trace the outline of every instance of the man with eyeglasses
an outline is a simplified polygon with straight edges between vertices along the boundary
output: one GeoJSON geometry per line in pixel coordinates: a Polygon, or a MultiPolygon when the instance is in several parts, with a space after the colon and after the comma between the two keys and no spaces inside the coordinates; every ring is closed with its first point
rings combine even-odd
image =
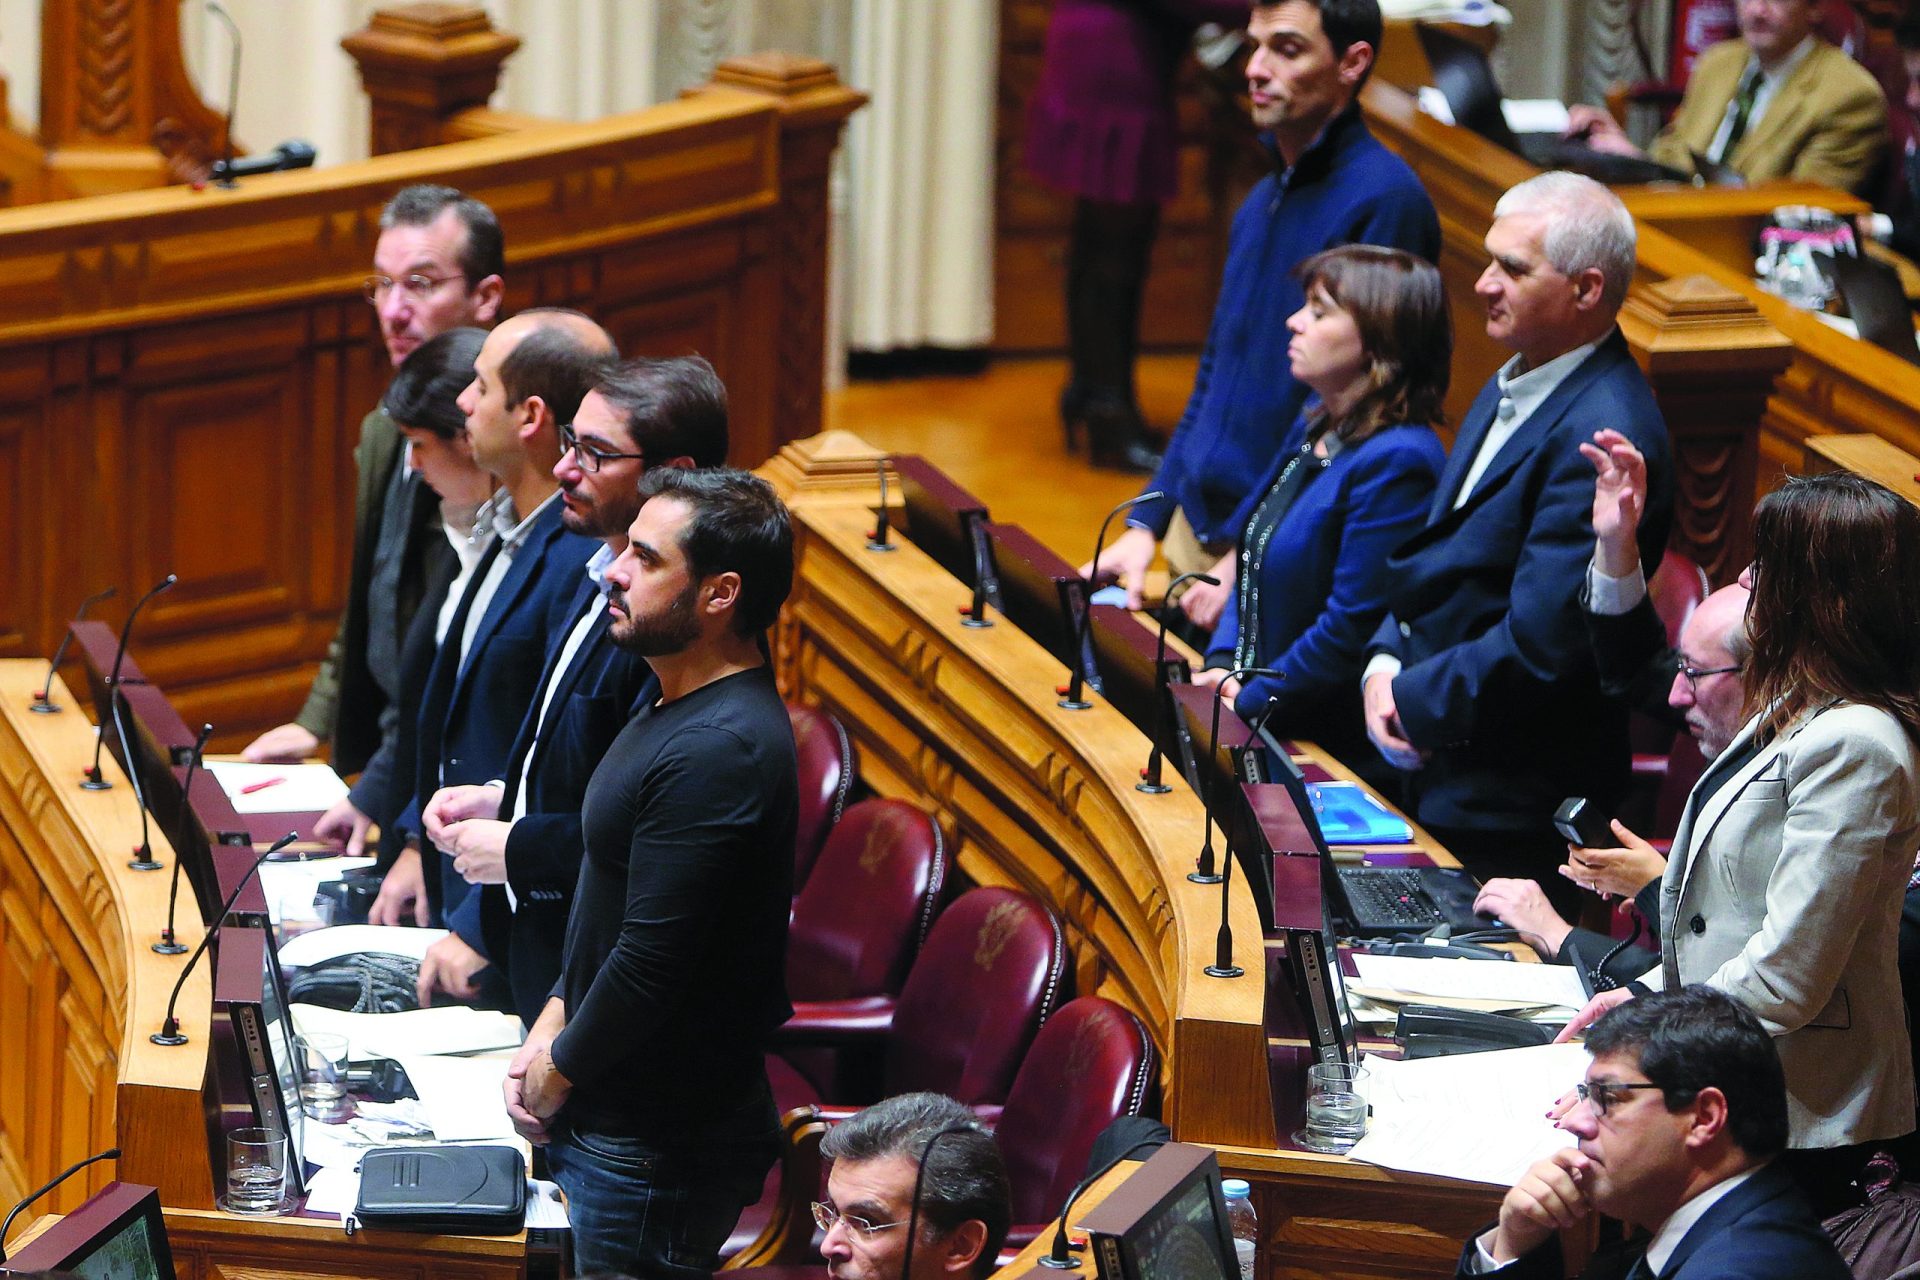
{"type": "Polygon", "coordinates": [[[962,1275],[984,1277],[991,1273],[1011,1219],[1010,1191],[1004,1164],[993,1138],[968,1108],[938,1093],[902,1094],[871,1106],[827,1131],[820,1152],[830,1162],[826,1201],[812,1204],[814,1219],[825,1235],[820,1246],[832,1280],[925,1280],[962,1275]],[[917,1216],[913,1205],[916,1180],[921,1183],[917,1216]],[[918,1227],[910,1242],[909,1222],[917,1218],[918,1227]]]}
{"type": "Polygon", "coordinates": [[[1532,1165],[1503,1199],[1497,1225],[1467,1244],[1457,1276],[1490,1275],[1528,1280],[1566,1274],[1555,1236],[1599,1212],[1647,1234],[1596,1254],[1582,1275],[1630,1280],[1842,1280],[1851,1275],[1791,1176],[1770,1162],[1785,1148],[1788,1132],[1786,1085],[1777,1049],[1757,1018],[1736,1000],[1710,987],[1697,985],[1641,997],[1611,1011],[1589,1029],[1586,1044],[1593,1057],[1584,1081],[1554,1108],[1556,1123],[1578,1142],[1532,1165]]]}
{"type": "MultiPolygon", "coordinates": [[[[558,426],[562,451],[552,474],[560,484],[561,524],[569,532],[600,540],[571,603],[568,624],[556,633],[530,709],[523,720],[501,778],[437,790],[421,813],[426,835],[453,860],[453,870],[475,888],[453,914],[451,925],[459,937],[478,936],[512,991],[515,1011],[531,1026],[560,976],[566,928],[584,849],[581,813],[586,784],[637,703],[653,689],[646,659],[612,642],[602,579],[627,544],[627,530],[640,510],[638,480],[650,467],[715,467],[724,464],[728,442],[726,390],[706,359],[693,356],[663,359],[638,358],[601,372],[571,421],[558,426]]],[[[426,1005],[445,959],[457,963],[465,944],[456,937],[422,963],[420,1001],[426,1005]]]]}
{"type": "MultiPolygon", "coordinates": [[[[445,921],[459,930],[436,943],[421,965],[422,996],[439,989],[465,1000],[483,998],[479,982],[488,960],[476,917],[451,915],[467,895],[468,884],[424,833],[422,811],[437,789],[503,777],[511,748],[533,700],[551,640],[570,623],[569,608],[595,542],[565,529],[553,471],[560,455],[558,424],[574,419],[582,399],[614,352],[602,327],[578,312],[543,307],[519,313],[490,333],[475,360],[473,380],[458,399],[473,457],[500,485],[476,519],[476,528],[491,527],[495,535],[456,608],[429,673],[418,716],[414,798],[393,824],[407,845],[387,871],[368,918],[375,924],[445,921]]],[[[491,974],[485,1003],[505,1004],[504,984],[491,974]]]]}
{"type": "MultiPolygon", "coordinates": [[[[293,762],[314,754],[330,738],[334,765],[343,774],[359,773],[398,738],[400,652],[412,618],[435,575],[433,558],[450,554],[441,534],[438,500],[403,461],[404,441],[391,419],[377,407],[363,421],[355,455],[357,477],[351,570],[345,608],[304,706],[294,720],[263,733],[243,750],[247,760],[293,762]]],[[[503,297],[503,237],[496,217],[485,204],[449,187],[416,183],[399,191],[382,210],[371,275],[362,286],[377,313],[384,348],[394,369],[422,344],[456,327],[491,325],[503,297]]],[[[369,777],[318,821],[316,834],[346,842],[350,854],[360,854],[370,825],[388,826],[396,815],[375,803],[385,790],[383,779],[369,777]]]]}

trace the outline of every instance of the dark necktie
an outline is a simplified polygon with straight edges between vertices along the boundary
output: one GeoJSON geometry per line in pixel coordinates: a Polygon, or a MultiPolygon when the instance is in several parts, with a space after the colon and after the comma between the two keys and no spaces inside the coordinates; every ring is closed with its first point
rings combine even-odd
{"type": "Polygon", "coordinates": [[[1734,115],[1725,142],[1713,160],[1723,164],[1734,152],[1745,134],[1761,80],[1760,74],[1756,70],[1743,77],[1734,102],[1734,115]]]}
{"type": "Polygon", "coordinates": [[[1657,1275],[1649,1265],[1643,1251],[1621,1280],[1658,1280],[1657,1275]]]}

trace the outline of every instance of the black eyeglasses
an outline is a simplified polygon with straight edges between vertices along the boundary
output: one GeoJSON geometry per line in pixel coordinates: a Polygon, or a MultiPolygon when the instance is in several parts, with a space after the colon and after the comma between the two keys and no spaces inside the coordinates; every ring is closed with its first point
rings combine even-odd
{"type": "Polygon", "coordinates": [[[1740,664],[1704,669],[1691,666],[1684,657],[1678,657],[1675,664],[1675,672],[1687,681],[1690,690],[1697,690],[1697,682],[1701,679],[1709,676],[1734,673],[1741,670],[1740,664]]]}
{"type": "Polygon", "coordinates": [[[844,1214],[829,1205],[819,1202],[811,1202],[812,1215],[817,1225],[823,1233],[831,1230],[835,1223],[840,1223],[864,1237],[869,1237],[879,1232],[905,1224],[905,1220],[877,1224],[859,1216],[844,1214]]]}
{"type": "Polygon", "coordinates": [[[1597,1081],[1575,1084],[1575,1091],[1580,1100],[1591,1103],[1597,1116],[1605,1117],[1610,1108],[1624,1093],[1635,1090],[1659,1090],[1663,1087],[1649,1082],[1631,1083],[1597,1081]]]}
{"type": "Polygon", "coordinates": [[[604,449],[580,439],[575,432],[572,423],[559,424],[558,430],[564,453],[571,451],[578,460],[583,471],[596,474],[604,463],[620,460],[644,461],[644,454],[640,452],[617,452],[604,449]]]}
{"type": "Polygon", "coordinates": [[[448,282],[465,278],[464,273],[456,273],[448,276],[434,277],[419,273],[412,273],[398,279],[382,274],[369,275],[362,282],[363,293],[369,302],[378,305],[393,289],[398,289],[405,298],[417,302],[429,297],[448,282]]]}

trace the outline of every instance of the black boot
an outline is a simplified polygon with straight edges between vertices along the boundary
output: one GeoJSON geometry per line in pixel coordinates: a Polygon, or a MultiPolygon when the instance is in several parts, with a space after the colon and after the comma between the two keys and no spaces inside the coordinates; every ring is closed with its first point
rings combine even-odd
{"type": "Polygon", "coordinates": [[[1099,453],[1095,465],[1112,465],[1111,459],[1130,452],[1135,457],[1124,469],[1140,469],[1141,458],[1152,455],[1141,442],[1145,432],[1134,399],[1134,367],[1140,299],[1159,216],[1157,203],[1119,204],[1082,199],[1076,203],[1067,275],[1066,310],[1071,370],[1069,383],[1061,392],[1060,409],[1068,451],[1075,450],[1082,425],[1087,429],[1090,447],[1099,453]]]}
{"type": "Polygon", "coordinates": [[[1127,402],[1103,396],[1090,399],[1085,409],[1084,420],[1088,433],[1089,459],[1094,466],[1107,469],[1149,474],[1158,469],[1162,457],[1148,443],[1150,436],[1136,406],[1127,402]]]}

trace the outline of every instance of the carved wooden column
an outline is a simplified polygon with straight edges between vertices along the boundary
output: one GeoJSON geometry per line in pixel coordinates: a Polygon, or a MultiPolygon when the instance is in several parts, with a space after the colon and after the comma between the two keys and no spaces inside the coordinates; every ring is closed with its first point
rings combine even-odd
{"type": "Polygon", "coordinates": [[[1621,312],[1620,325],[1651,383],[1669,428],[1677,474],[1676,510],[1671,545],[1703,566],[1715,587],[1731,582],[1751,558],[1750,523],[1754,502],[1759,425],[1776,377],[1788,366],[1793,345],[1761,315],[1748,299],[1704,275],[1691,275],[1635,288],[1621,312]]]}
{"type": "Polygon", "coordinates": [[[778,272],[778,310],[769,331],[779,350],[774,411],[776,437],[787,441],[812,436],[821,430],[826,337],[831,163],[846,119],[868,100],[866,95],[842,85],[831,65],[817,59],[769,51],[721,62],[710,83],[763,94],[775,100],[782,113],[780,161],[780,207],[773,221],[772,251],[778,272]]]}
{"type": "Polygon", "coordinates": [[[439,144],[449,118],[462,111],[486,105],[498,83],[502,63],[521,46],[519,37],[493,29],[483,8],[431,1],[376,10],[367,27],[342,39],[341,46],[359,65],[363,86],[371,101],[371,154],[378,155],[439,144]]]}

